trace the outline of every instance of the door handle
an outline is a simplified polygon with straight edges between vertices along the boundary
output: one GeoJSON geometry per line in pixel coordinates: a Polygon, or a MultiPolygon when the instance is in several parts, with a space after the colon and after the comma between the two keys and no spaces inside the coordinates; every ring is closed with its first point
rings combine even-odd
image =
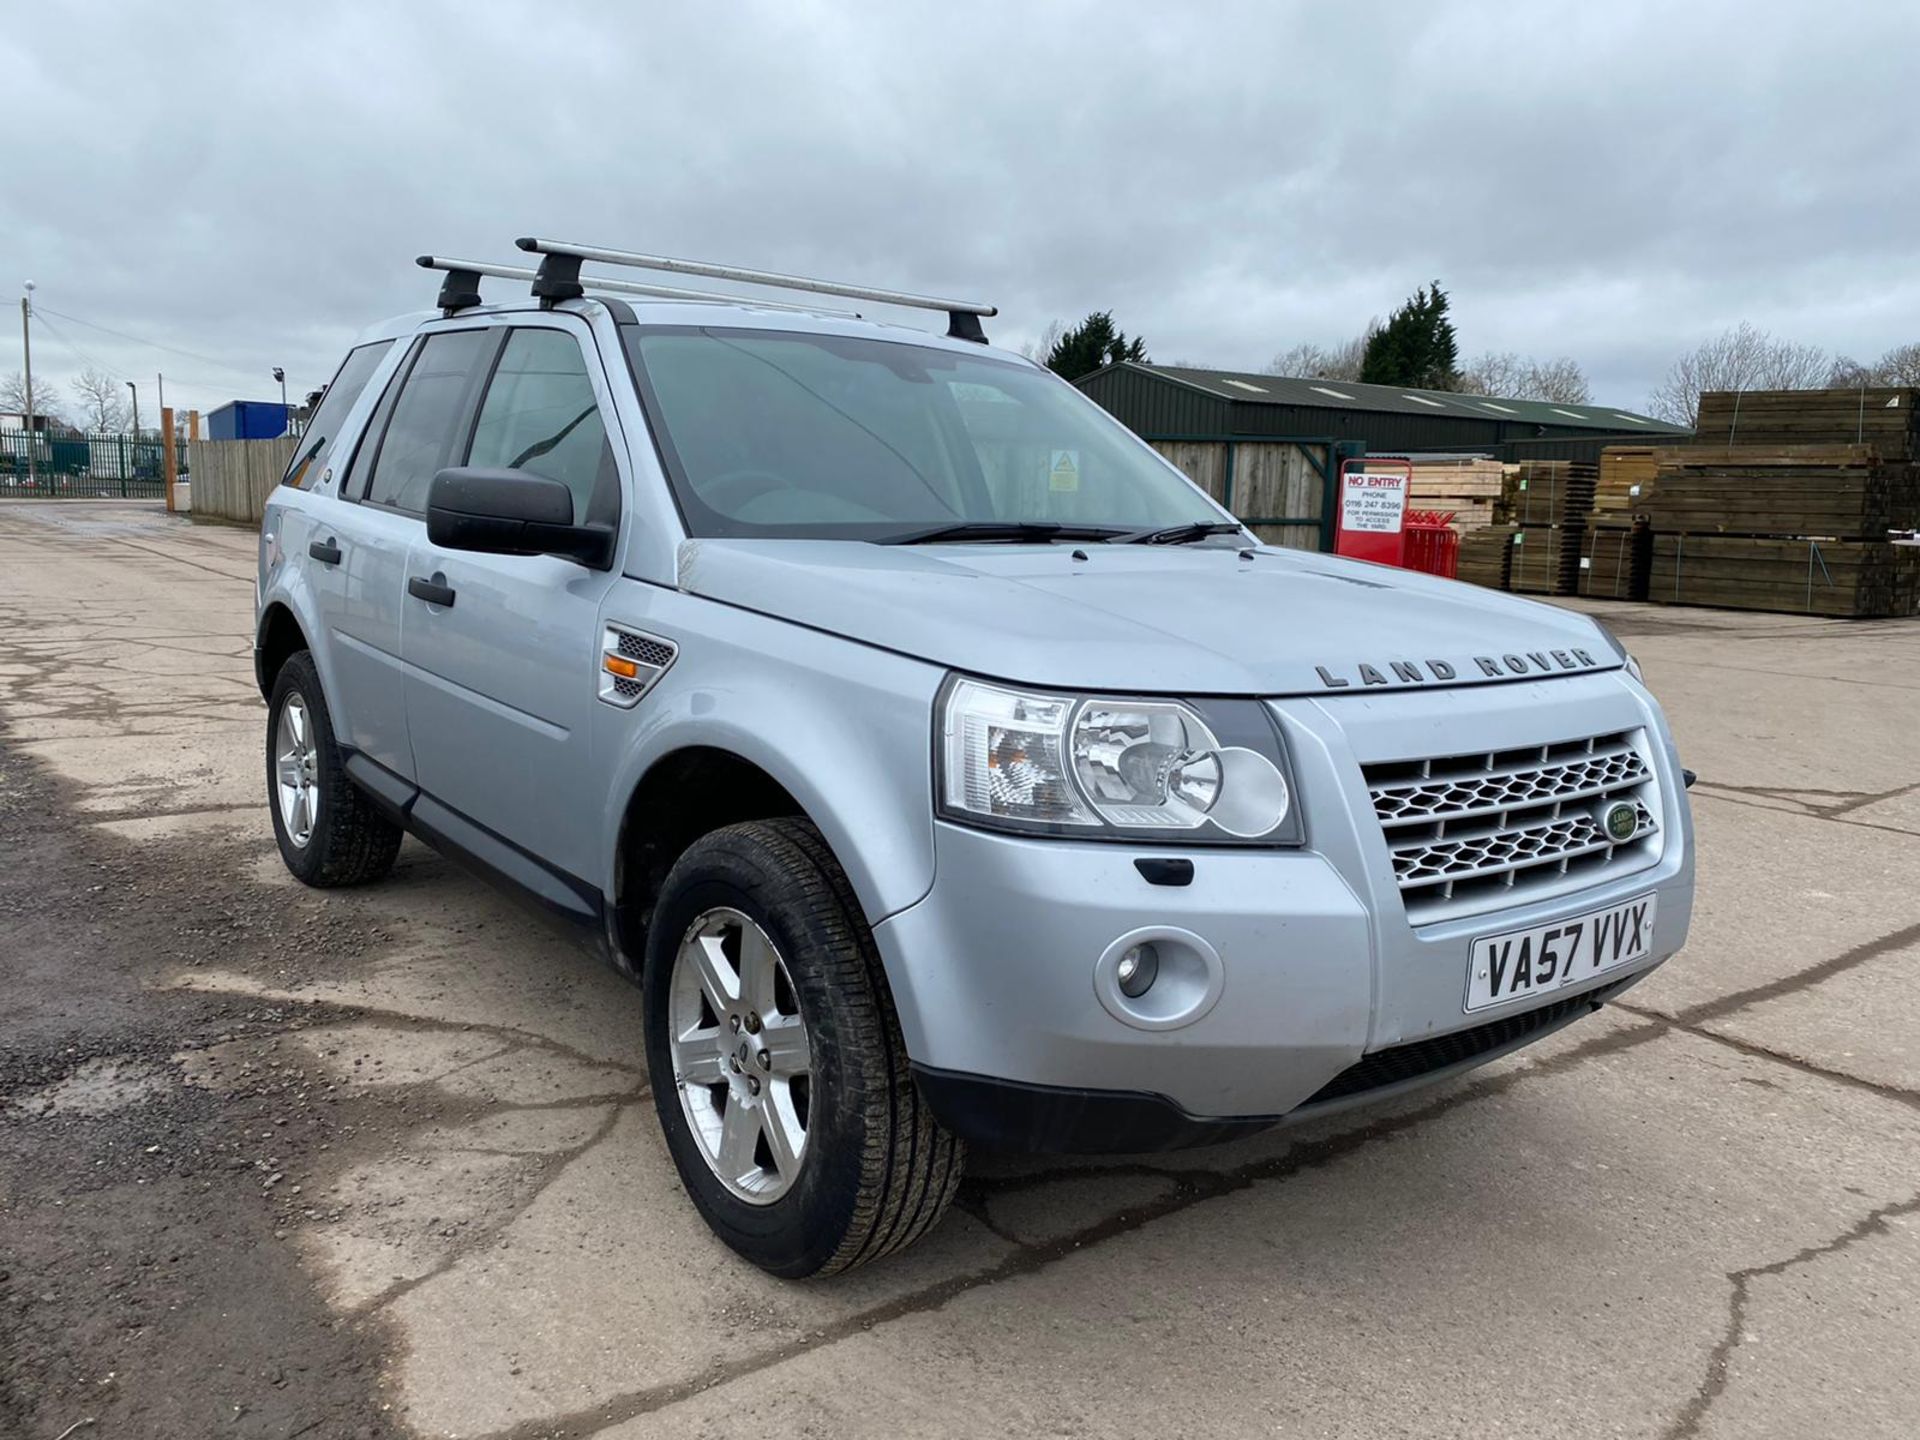
{"type": "Polygon", "coordinates": [[[431,579],[415,576],[408,579],[408,591],[410,595],[427,603],[444,608],[451,608],[455,602],[455,590],[438,579],[431,579]]]}
{"type": "Polygon", "coordinates": [[[309,542],[309,557],[329,566],[339,564],[342,558],[341,550],[333,538],[329,536],[326,540],[309,542]]]}

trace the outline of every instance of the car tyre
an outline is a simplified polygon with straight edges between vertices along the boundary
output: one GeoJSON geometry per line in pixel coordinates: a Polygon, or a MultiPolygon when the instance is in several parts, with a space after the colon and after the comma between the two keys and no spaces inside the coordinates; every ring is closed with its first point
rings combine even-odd
{"type": "Polygon", "coordinates": [[[729,825],[696,841],[675,863],[662,888],[650,927],[643,983],[646,1052],[656,1108],[681,1181],[709,1226],[735,1251],[773,1275],[796,1278],[841,1272],[903,1248],[932,1228],[952,1201],[964,1172],[965,1146],[936,1122],[915,1085],[876,945],[847,878],[816,828],[804,819],[785,818],[729,825]],[[773,1101],[784,1068],[771,1049],[792,1024],[802,1028],[805,1094],[797,1071],[783,1111],[773,1101]],[[755,1013],[748,950],[773,954],[766,996],[778,996],[766,1017],[755,1013]],[[729,1163],[729,1124],[763,1104],[757,1140],[729,1163]],[[796,1138],[771,1146],[782,1113],[796,1138]],[[738,985],[733,997],[716,1006],[714,986],[738,985]]]}
{"type": "Polygon", "coordinates": [[[348,778],[311,653],[302,649],[288,658],[278,673],[271,693],[266,731],[266,767],[269,807],[280,852],[289,872],[307,885],[326,888],[365,884],[383,877],[393,866],[403,834],[348,778]]]}

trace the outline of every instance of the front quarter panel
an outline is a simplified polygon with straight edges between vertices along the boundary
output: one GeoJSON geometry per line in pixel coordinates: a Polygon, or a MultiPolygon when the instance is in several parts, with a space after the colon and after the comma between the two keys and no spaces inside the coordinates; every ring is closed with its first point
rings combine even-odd
{"type": "Polygon", "coordinates": [[[609,594],[604,619],[674,641],[680,654],[656,687],[631,711],[595,705],[596,749],[609,780],[603,825],[604,889],[612,897],[627,802],[652,766],[683,748],[706,747],[730,751],[767,772],[796,799],[824,836],[847,874],[870,924],[920,900],[932,885],[934,858],[931,788],[932,706],[944,673],[940,668],[663,587],[626,582],[609,594]]]}

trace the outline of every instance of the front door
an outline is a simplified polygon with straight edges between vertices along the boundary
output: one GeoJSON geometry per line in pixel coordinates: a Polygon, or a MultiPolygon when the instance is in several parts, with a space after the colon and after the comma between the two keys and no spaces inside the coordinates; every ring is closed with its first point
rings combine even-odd
{"type": "MultiPolygon", "coordinates": [[[[597,696],[601,648],[599,613],[617,575],[553,557],[488,555],[437,548],[421,533],[412,550],[408,575],[451,593],[451,605],[410,597],[402,632],[408,727],[419,787],[442,804],[574,877],[597,877],[594,855],[603,797],[592,793],[588,721],[597,696]]],[[[510,329],[478,409],[466,465],[513,468],[562,481],[573,491],[575,522],[618,523],[623,504],[618,435],[608,436],[606,417],[615,413],[590,329],[574,317],[552,314],[510,329]]]]}

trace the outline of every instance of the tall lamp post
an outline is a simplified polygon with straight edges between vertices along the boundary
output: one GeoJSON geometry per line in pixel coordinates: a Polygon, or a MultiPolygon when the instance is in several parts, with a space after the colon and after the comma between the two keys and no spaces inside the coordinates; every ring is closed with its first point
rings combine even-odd
{"type": "Polygon", "coordinates": [[[21,303],[25,368],[26,404],[26,439],[28,483],[30,487],[37,485],[34,400],[31,364],[30,335],[31,295],[36,285],[29,280],[24,283],[24,291],[21,303]]]}
{"type": "Polygon", "coordinates": [[[280,385],[283,413],[283,433],[291,432],[291,416],[287,409],[285,373],[283,367],[275,366],[272,370],[273,377],[280,385]]]}
{"type": "Polygon", "coordinates": [[[140,433],[137,383],[130,380],[125,382],[132,393],[132,417],[133,435],[136,441],[140,433]]]}

